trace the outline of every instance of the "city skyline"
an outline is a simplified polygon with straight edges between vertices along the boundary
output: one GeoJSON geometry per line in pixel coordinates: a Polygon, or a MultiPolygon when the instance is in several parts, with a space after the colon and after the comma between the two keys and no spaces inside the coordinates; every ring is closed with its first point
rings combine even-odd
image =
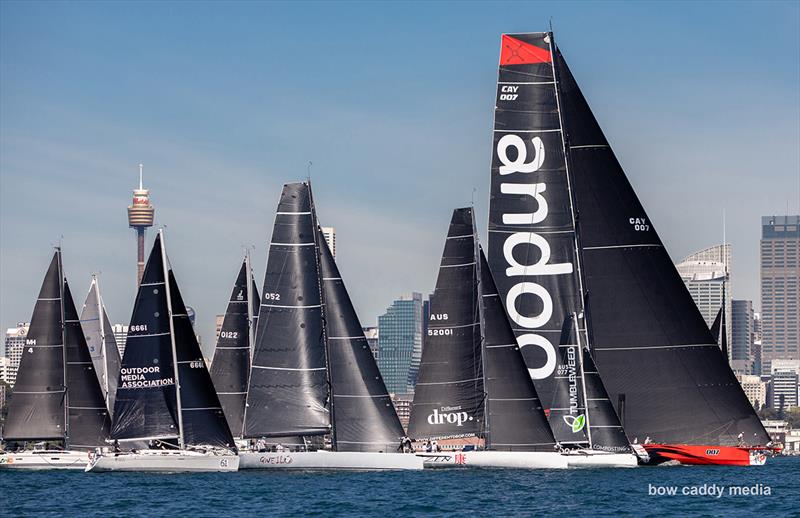
{"type": "MultiPolygon", "coordinates": [[[[723,209],[734,251],[733,297],[759,303],[758,245],[761,216],[798,213],[800,87],[797,6],[660,6],[659,10],[586,4],[580,11],[555,4],[506,4],[518,12],[514,17],[480,5],[453,12],[445,3],[423,8],[427,15],[413,24],[399,6],[316,6],[266,5],[237,5],[226,11],[227,26],[219,27],[214,9],[196,8],[190,26],[178,29],[182,44],[171,38],[185,12],[182,6],[139,8],[125,4],[114,15],[79,4],[1,4],[0,37],[4,53],[0,71],[0,320],[5,327],[29,319],[52,246],[63,237],[65,269],[77,300],[83,300],[92,272],[100,272],[111,321],[127,323],[135,294],[135,243],[124,212],[138,179],[138,163],[144,163],[158,226],[166,225],[167,250],[188,304],[195,306],[206,356],[214,344],[214,316],[224,311],[232,272],[244,246],[255,244],[254,269],[260,285],[274,211],[282,183],[306,177],[309,160],[321,224],[336,226],[341,270],[363,323],[370,326],[400,292],[432,292],[444,232],[452,208],[474,202],[481,235],[485,236],[493,98],[500,33],[544,29],[553,15],[557,39],[673,259],[721,241],[723,209]],[[740,26],[772,28],[758,38],[741,38],[740,26]],[[308,39],[286,38],[302,29],[308,39]],[[722,22],[707,30],[711,18],[722,22]]],[[[148,254],[155,232],[149,232],[145,249],[148,254]]]]}

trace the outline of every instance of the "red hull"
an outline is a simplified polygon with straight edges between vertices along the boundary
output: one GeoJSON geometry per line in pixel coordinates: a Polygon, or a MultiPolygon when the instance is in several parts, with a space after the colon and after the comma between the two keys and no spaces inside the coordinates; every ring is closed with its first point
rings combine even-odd
{"type": "Polygon", "coordinates": [[[651,444],[643,445],[650,456],[652,463],[657,464],[669,461],[677,461],[682,464],[697,465],[731,465],[742,466],[761,465],[765,463],[768,450],[762,447],[741,447],[693,445],[651,444]]]}

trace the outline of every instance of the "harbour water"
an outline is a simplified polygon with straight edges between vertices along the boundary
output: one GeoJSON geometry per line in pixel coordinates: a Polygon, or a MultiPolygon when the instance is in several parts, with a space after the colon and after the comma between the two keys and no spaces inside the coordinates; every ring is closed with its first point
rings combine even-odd
{"type": "Polygon", "coordinates": [[[662,516],[666,514],[701,516],[800,516],[800,457],[770,459],[764,467],[694,466],[672,466],[631,469],[562,470],[558,471],[466,470],[408,472],[318,473],[247,471],[231,474],[162,474],[114,473],[95,475],[78,472],[24,472],[0,471],[0,516],[18,517],[25,516],[127,516],[138,517],[175,516],[365,516],[528,516],[532,515],[579,516],[662,516]],[[652,495],[674,490],[676,495],[652,495]]]}

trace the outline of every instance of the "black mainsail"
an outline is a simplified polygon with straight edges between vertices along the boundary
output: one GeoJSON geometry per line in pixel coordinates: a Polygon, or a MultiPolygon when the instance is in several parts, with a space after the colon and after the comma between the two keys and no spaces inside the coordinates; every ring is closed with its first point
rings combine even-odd
{"type": "Polygon", "coordinates": [[[68,414],[68,445],[75,450],[105,445],[109,436],[110,424],[110,416],[106,403],[84,335],[74,302],[66,278],[63,282],[64,328],[66,365],[66,378],[68,414]]]}
{"type": "Polygon", "coordinates": [[[63,325],[61,253],[56,249],[42,284],[34,309],[20,362],[14,389],[9,405],[3,436],[5,441],[54,440],[63,440],[66,434],[65,385],[65,359],[63,325]]]}
{"type": "Polygon", "coordinates": [[[262,437],[312,436],[330,433],[330,416],[328,396],[328,382],[323,329],[317,242],[317,223],[313,208],[309,186],[305,183],[291,183],[284,185],[277,211],[268,256],[266,273],[262,293],[244,417],[244,437],[262,437]]]}
{"type": "Polygon", "coordinates": [[[233,440],[200,350],[182,299],[164,251],[163,234],[159,232],[144,271],[131,319],[125,353],[123,357],[112,428],[112,438],[122,440],[177,439],[178,446],[199,445],[233,447],[233,440]]]}
{"type": "Polygon", "coordinates": [[[480,282],[478,292],[482,325],[484,381],[486,394],[485,411],[485,449],[500,451],[554,451],[555,440],[509,322],[483,251],[479,246],[479,274],[480,282]]]}
{"type": "Polygon", "coordinates": [[[521,35],[503,35],[498,78],[494,128],[488,250],[489,264],[537,390],[545,405],[549,405],[553,398],[558,343],[563,322],[574,311],[582,311],[581,290],[576,245],[576,230],[559,108],[559,101],[547,32],[521,35]]]}
{"type": "Polygon", "coordinates": [[[480,317],[478,303],[478,284],[475,252],[476,248],[472,208],[455,209],[452,216],[441,261],[434,294],[431,301],[429,325],[421,360],[418,381],[416,386],[408,429],[410,436],[417,438],[444,438],[476,436],[484,432],[484,387],[482,367],[480,317]]]}
{"type": "Polygon", "coordinates": [[[248,378],[250,371],[250,360],[252,352],[255,320],[253,310],[259,304],[260,298],[253,282],[248,255],[243,261],[232,291],[218,338],[211,367],[211,376],[230,428],[235,435],[241,436],[242,432],[248,378]]]}
{"type": "Polygon", "coordinates": [[[93,275],[90,289],[81,312],[80,321],[90,354],[103,394],[109,412],[113,412],[121,361],[112,327],[104,306],[100,292],[97,276],[93,275]]]}
{"type": "Polygon", "coordinates": [[[621,417],[628,435],[665,443],[736,445],[739,432],[763,445],[770,440],[690,296],[553,40],[552,33],[503,35],[496,115],[490,215],[490,263],[512,320],[526,322],[528,330],[516,330],[519,344],[537,355],[525,354],[539,387],[555,368],[551,336],[556,321],[562,322],[568,313],[587,311],[586,340],[613,403],[625,402],[621,417]]]}
{"type": "Polygon", "coordinates": [[[363,332],[361,325],[332,254],[321,232],[317,239],[320,250],[320,277],[323,293],[328,365],[332,397],[333,443],[336,451],[379,452],[393,452],[404,432],[375,360],[363,332]]]}

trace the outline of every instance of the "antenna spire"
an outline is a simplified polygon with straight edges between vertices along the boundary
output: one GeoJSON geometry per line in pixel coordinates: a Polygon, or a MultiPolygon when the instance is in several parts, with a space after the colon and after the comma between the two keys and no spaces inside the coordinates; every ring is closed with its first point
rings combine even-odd
{"type": "Polygon", "coordinates": [[[307,178],[309,185],[311,181],[311,170],[313,163],[312,161],[309,161],[307,167],[307,178]]]}
{"type": "Polygon", "coordinates": [[[139,165],[139,190],[143,190],[143,165],[141,162],[139,165]]]}

